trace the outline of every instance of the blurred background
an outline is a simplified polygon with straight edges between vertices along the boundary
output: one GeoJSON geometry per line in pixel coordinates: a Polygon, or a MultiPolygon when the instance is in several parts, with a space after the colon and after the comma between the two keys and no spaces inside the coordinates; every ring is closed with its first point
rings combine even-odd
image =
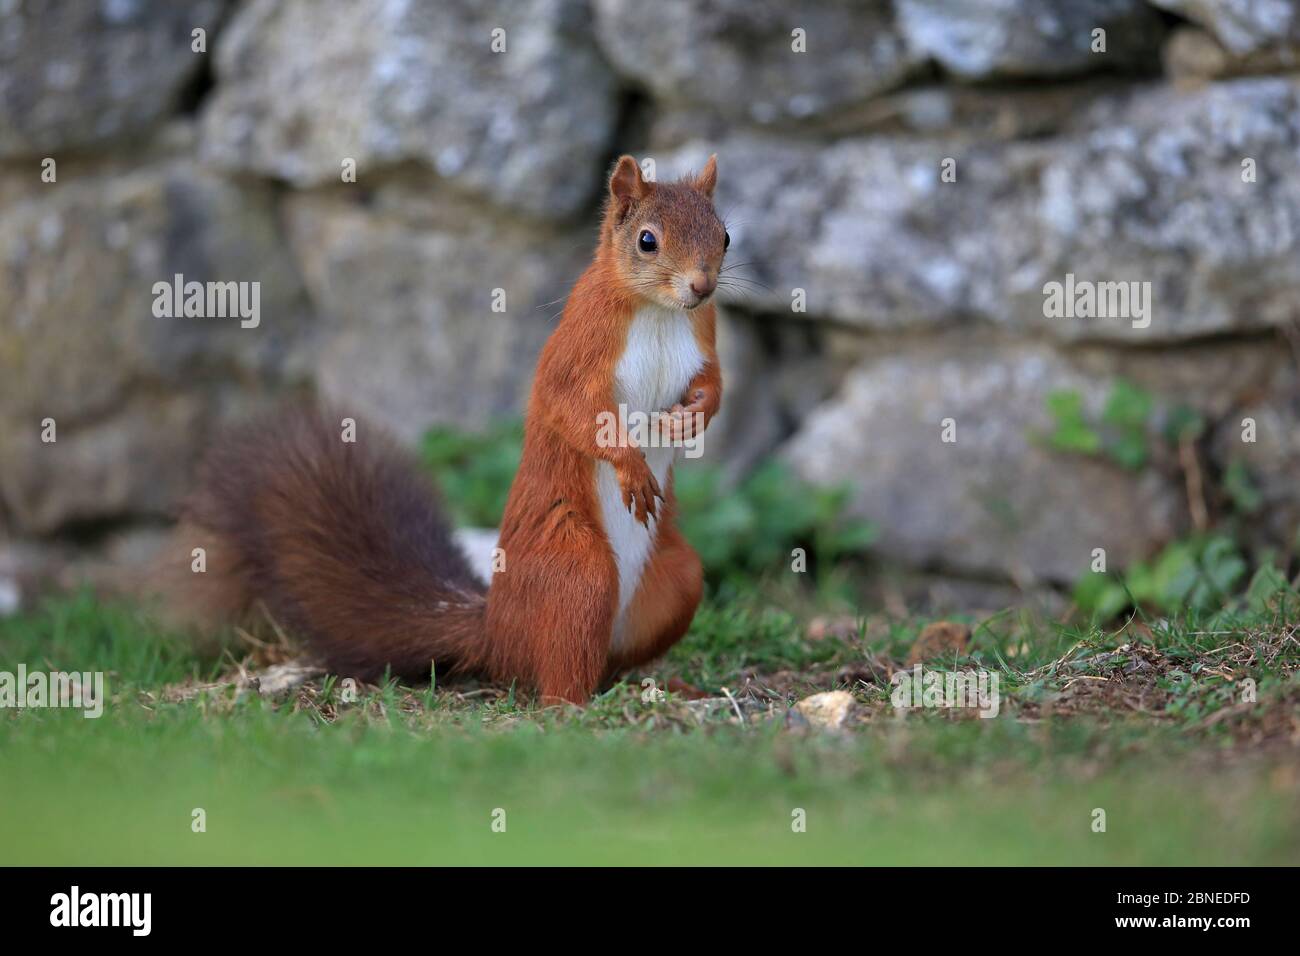
{"type": "Polygon", "coordinates": [[[745,290],[725,301],[720,334],[727,398],[682,495],[714,578],[788,561],[790,544],[812,543],[822,562],[860,557],[866,598],[895,606],[993,607],[1029,600],[1113,611],[1134,596],[1087,575],[1103,548],[1108,570],[1132,569],[1151,603],[1195,600],[1185,569],[1226,589],[1239,585],[1251,563],[1293,567],[1300,505],[1300,176],[1300,12],[1290,0],[502,0],[0,0],[0,606],[12,611],[45,586],[136,566],[152,551],[213,429],[292,393],[315,392],[398,433],[441,472],[464,522],[490,526],[503,493],[535,357],[592,250],[606,169],[622,151],[650,160],[664,180],[719,156],[718,206],[728,222],[745,290]],[[1151,283],[1151,320],[1045,317],[1044,283],[1078,279],[1151,283]],[[154,316],[155,282],[260,282],[260,320],[154,316]]]}

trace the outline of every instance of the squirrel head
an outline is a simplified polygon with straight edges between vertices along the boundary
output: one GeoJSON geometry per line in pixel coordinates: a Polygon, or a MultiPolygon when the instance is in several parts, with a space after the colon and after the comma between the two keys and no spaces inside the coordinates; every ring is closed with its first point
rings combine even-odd
{"type": "Polygon", "coordinates": [[[714,208],[712,198],[717,178],[716,156],[711,156],[700,173],[669,183],[647,182],[634,158],[624,154],[618,161],[609,179],[609,193],[602,230],[602,249],[625,286],[640,298],[670,309],[693,309],[708,301],[717,287],[719,272],[730,238],[714,208]]]}

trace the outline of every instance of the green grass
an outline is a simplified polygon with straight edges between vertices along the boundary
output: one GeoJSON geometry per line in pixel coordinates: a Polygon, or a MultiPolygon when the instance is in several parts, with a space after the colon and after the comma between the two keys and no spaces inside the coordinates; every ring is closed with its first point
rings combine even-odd
{"type": "MultiPolygon", "coordinates": [[[[591,863],[1158,864],[1293,863],[1300,859],[1300,794],[1286,728],[1300,726],[1294,634],[1278,619],[1243,618],[1229,634],[1199,634],[1193,623],[1152,631],[1141,653],[1097,656],[1126,642],[1129,635],[1046,627],[1008,614],[977,628],[969,656],[946,662],[994,667],[1005,681],[1009,700],[995,720],[956,720],[941,714],[894,715],[879,687],[853,685],[864,718],[848,734],[800,733],[784,727],[785,697],[769,701],[772,719],[699,718],[679,696],[643,703],[636,677],[607,691],[584,710],[542,709],[507,689],[368,687],[349,704],[334,681],[315,682],[274,702],[221,683],[185,698],[163,692],[165,686],[204,684],[232,671],[231,658],[202,657],[131,610],[79,596],[0,623],[0,665],[106,671],[111,703],[98,721],[57,710],[0,711],[0,863],[591,863]],[[1135,657],[1152,670],[1144,709],[1099,708],[1071,697],[1074,677],[1122,674],[1135,657]],[[1231,645],[1223,673],[1259,680],[1260,712],[1205,726],[1206,715],[1236,706],[1235,683],[1204,672],[1231,645]],[[1092,810],[1107,813],[1107,833],[1091,832],[1092,810]],[[206,833],[190,831],[194,808],[206,811],[206,833]],[[806,811],[806,833],[791,831],[795,808],[806,811]],[[506,832],[492,832],[493,811],[505,810],[506,832]]],[[[811,641],[791,613],[735,603],[704,608],[687,640],[647,674],[740,693],[747,678],[792,669],[827,690],[837,670],[863,660],[900,658],[921,622],[863,622],[855,637],[811,641]]]]}
{"type": "Polygon", "coordinates": [[[524,725],[509,731],[463,728],[454,733],[425,734],[346,721],[327,727],[253,702],[216,722],[194,711],[86,722],[64,715],[6,742],[0,791],[5,809],[0,828],[7,863],[604,863],[1167,863],[1294,862],[1299,846],[1290,798],[1232,776],[1192,780],[1174,767],[1133,776],[1132,767],[1093,776],[1059,770],[1049,748],[1071,753],[1082,741],[1054,739],[1017,726],[934,726],[901,740],[892,734],[840,741],[785,743],[777,730],[648,736],[613,732],[597,736],[524,725]],[[1108,812],[1107,833],[1090,832],[1094,807],[1108,812]],[[191,833],[191,810],[206,810],[207,833],[191,833]],[[807,833],[790,830],[794,808],[807,811],[807,833]],[[490,830],[495,808],[506,810],[506,833],[490,830]],[[998,761],[1022,749],[1011,772],[998,761]]]}

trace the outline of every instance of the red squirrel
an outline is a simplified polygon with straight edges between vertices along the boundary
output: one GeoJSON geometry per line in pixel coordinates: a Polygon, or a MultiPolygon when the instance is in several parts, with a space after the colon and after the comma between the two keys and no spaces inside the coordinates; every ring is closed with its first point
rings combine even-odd
{"type": "Polygon", "coordinates": [[[730,238],[711,201],[718,175],[714,156],[696,176],[669,183],[647,182],[633,157],[624,155],[612,171],[595,258],[576,283],[539,360],[528,406],[522,458],[502,519],[499,544],[504,563],[486,590],[471,571],[418,464],[391,440],[360,425],[355,443],[341,441],[341,417],[315,407],[284,412],[220,438],[200,467],[198,487],[182,508],[181,534],[188,548],[205,547],[208,571],[192,577],[207,604],[239,615],[261,603],[274,621],[305,640],[332,672],[365,680],[384,674],[426,680],[432,668],[530,688],[545,700],[584,704],[606,681],[661,655],[686,633],[702,595],[702,563],[675,526],[672,464],[680,443],[698,436],[719,409],[722,391],[712,297],[730,238]],[[620,424],[617,442],[601,441],[600,421],[626,421],[620,412],[656,413],[659,440],[636,445],[630,430],[620,424]]]}

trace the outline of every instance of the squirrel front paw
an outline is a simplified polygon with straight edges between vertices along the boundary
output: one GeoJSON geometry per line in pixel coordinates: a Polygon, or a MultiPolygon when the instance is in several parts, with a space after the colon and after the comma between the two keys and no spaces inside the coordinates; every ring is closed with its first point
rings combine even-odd
{"type": "Polygon", "coordinates": [[[683,396],[683,400],[663,411],[661,419],[661,432],[672,444],[690,440],[704,432],[710,413],[710,395],[705,388],[697,388],[683,396]]]}
{"type": "Polygon", "coordinates": [[[704,410],[678,403],[663,412],[661,418],[661,433],[668,442],[675,444],[690,440],[703,432],[706,426],[704,410]]]}
{"type": "Polygon", "coordinates": [[[630,512],[634,512],[636,520],[648,528],[649,518],[656,516],[657,510],[656,498],[662,501],[664,497],[654,475],[640,450],[633,450],[614,466],[621,491],[623,502],[630,512]]]}

